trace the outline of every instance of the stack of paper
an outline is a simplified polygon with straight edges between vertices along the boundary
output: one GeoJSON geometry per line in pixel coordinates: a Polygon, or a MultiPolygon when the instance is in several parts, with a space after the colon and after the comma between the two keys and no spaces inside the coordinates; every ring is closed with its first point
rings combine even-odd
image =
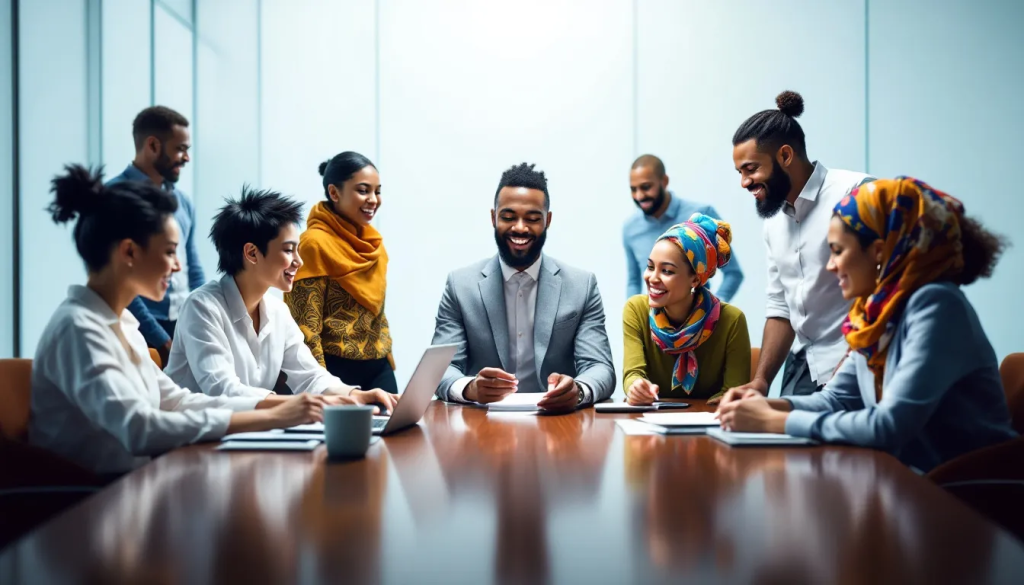
{"type": "Polygon", "coordinates": [[[785,434],[763,433],[737,432],[725,431],[721,429],[707,429],[707,435],[732,446],[792,446],[817,445],[816,441],[808,438],[798,437],[785,434]]]}
{"type": "Polygon", "coordinates": [[[312,451],[325,440],[321,424],[318,432],[317,427],[310,425],[301,425],[286,430],[278,429],[262,432],[253,432],[237,433],[224,436],[217,450],[233,451],[237,450],[278,451],[312,451]]]}
{"type": "Polygon", "coordinates": [[[315,449],[323,442],[319,440],[293,441],[277,441],[235,440],[223,442],[215,449],[221,451],[311,451],[315,449]]]}
{"type": "Polygon", "coordinates": [[[654,432],[661,434],[680,435],[704,434],[708,428],[719,426],[719,422],[715,417],[715,412],[696,412],[692,413],[657,413],[645,414],[636,420],[650,426],[654,432]]]}
{"type": "Polygon", "coordinates": [[[500,401],[492,403],[486,405],[489,411],[496,412],[531,412],[539,410],[537,403],[544,397],[544,393],[536,392],[538,393],[513,393],[508,395],[500,401]]]}

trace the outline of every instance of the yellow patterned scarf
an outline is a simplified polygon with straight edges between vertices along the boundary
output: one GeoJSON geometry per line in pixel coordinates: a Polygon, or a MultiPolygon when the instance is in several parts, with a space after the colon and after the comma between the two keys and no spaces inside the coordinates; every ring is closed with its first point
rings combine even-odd
{"type": "Polygon", "coordinates": [[[360,304],[377,316],[383,309],[385,298],[388,257],[379,232],[373,226],[365,225],[360,236],[355,227],[330,210],[326,202],[320,202],[311,209],[307,222],[307,230],[300,236],[299,253],[304,263],[296,275],[296,280],[327,276],[334,280],[360,304]]]}

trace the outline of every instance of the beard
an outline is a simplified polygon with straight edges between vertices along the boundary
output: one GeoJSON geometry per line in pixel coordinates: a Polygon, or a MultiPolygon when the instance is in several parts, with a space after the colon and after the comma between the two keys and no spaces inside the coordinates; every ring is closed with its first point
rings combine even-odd
{"type": "Polygon", "coordinates": [[[161,152],[157,160],[153,162],[155,170],[169,183],[176,183],[180,177],[180,167],[183,165],[175,164],[163,149],[161,144],[161,152]]]}
{"type": "Polygon", "coordinates": [[[532,265],[539,258],[546,240],[546,230],[536,237],[530,236],[534,241],[528,250],[521,252],[513,250],[507,240],[506,236],[502,236],[495,228],[494,236],[498,249],[501,260],[510,267],[516,269],[524,269],[532,265]]]}
{"type": "Polygon", "coordinates": [[[666,191],[664,187],[659,187],[657,195],[652,198],[646,198],[638,201],[634,199],[634,202],[646,216],[652,216],[659,211],[664,203],[666,196],[666,191]],[[642,207],[641,203],[653,200],[654,204],[649,210],[642,207]]]}
{"type": "MultiPolygon", "coordinates": [[[[756,209],[759,216],[764,219],[768,219],[776,215],[782,208],[786,201],[792,186],[791,180],[787,172],[773,163],[772,172],[762,185],[765,187],[765,196],[763,200],[756,201],[756,209]]],[[[756,189],[758,185],[753,185],[750,189],[756,189]]]]}

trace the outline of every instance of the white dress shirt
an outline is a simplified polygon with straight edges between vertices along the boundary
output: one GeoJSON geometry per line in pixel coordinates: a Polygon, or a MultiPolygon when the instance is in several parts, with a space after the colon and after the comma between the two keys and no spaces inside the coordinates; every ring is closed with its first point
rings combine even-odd
{"type": "Polygon", "coordinates": [[[841,332],[841,325],[850,307],[850,302],[843,299],[837,278],[825,269],[830,255],[827,233],[835,205],[860,184],[874,179],[866,174],[842,170],[829,170],[819,162],[814,162],[814,171],[793,205],[786,203],[782,212],[764,222],[764,235],[768,250],[767,317],[788,319],[797,335],[791,351],[795,353],[805,349],[810,374],[814,382],[820,385],[827,382],[846,352],[847,344],[841,332]]]}
{"type": "Polygon", "coordinates": [[[29,439],[31,443],[60,455],[94,472],[103,474],[126,472],[145,463],[155,454],[198,441],[218,439],[227,431],[232,411],[253,410],[258,400],[249,398],[207,397],[177,386],[151,361],[145,341],[138,329],[138,321],[126,309],[119,317],[98,294],[85,286],[73,286],[44,329],[33,363],[29,439]]]}
{"type": "MultiPolygon", "coordinates": [[[[516,392],[546,392],[547,388],[536,388],[537,366],[535,358],[534,329],[538,288],[538,282],[542,259],[538,258],[532,265],[521,271],[508,265],[504,261],[499,259],[504,283],[504,294],[509,342],[510,374],[514,375],[519,382],[516,392]]],[[[456,401],[468,402],[464,397],[465,387],[476,377],[464,377],[454,382],[450,390],[451,397],[456,401]]],[[[581,383],[586,399],[590,397],[589,388],[581,383]]]]}
{"type": "Polygon", "coordinates": [[[287,306],[279,299],[266,294],[259,304],[260,328],[257,334],[233,277],[225,275],[221,279],[209,282],[192,293],[183,306],[178,321],[166,372],[178,384],[212,396],[244,396],[262,399],[272,393],[282,371],[287,375],[287,384],[293,393],[321,393],[329,389],[351,389],[317,363],[305,342],[303,334],[293,319],[287,306]]]}

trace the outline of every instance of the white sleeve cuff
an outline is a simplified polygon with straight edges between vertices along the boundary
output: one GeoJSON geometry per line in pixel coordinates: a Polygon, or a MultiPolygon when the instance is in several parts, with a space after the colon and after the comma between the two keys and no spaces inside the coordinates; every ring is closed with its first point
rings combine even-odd
{"type": "Polygon", "coordinates": [[[448,396],[450,401],[469,404],[471,402],[464,398],[464,391],[466,387],[470,383],[476,378],[473,377],[464,377],[453,382],[449,389],[448,396]]]}

